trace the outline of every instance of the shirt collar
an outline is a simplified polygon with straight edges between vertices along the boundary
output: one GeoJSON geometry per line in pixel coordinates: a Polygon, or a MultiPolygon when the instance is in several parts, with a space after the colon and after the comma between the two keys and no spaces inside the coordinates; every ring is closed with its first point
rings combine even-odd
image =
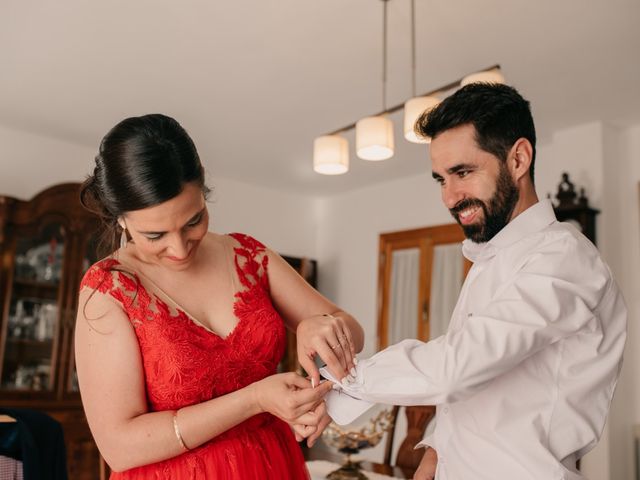
{"type": "Polygon", "coordinates": [[[540,231],[557,220],[550,200],[542,200],[533,205],[521,213],[510,222],[488,242],[484,243],[475,243],[468,239],[463,241],[463,255],[472,262],[483,259],[494,257],[498,250],[505,248],[534,233],[540,231]]]}

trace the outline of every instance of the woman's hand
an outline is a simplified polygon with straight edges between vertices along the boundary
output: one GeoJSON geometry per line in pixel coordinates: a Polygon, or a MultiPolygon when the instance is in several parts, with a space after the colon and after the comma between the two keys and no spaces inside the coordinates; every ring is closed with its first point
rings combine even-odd
{"type": "Polygon", "coordinates": [[[427,447],[422,459],[414,475],[413,480],[433,480],[435,477],[436,469],[438,460],[437,453],[433,448],[427,447]]]}
{"type": "Polygon", "coordinates": [[[322,418],[314,412],[319,405],[323,403],[323,398],[331,389],[331,382],[326,382],[312,389],[310,381],[295,373],[283,373],[272,375],[252,384],[254,402],[260,412],[268,412],[290,424],[294,423],[317,426],[322,418]]]}
{"type": "Polygon", "coordinates": [[[354,366],[355,353],[363,348],[364,340],[364,330],[352,316],[339,308],[316,290],[275,252],[268,250],[269,267],[268,271],[271,297],[273,304],[289,329],[297,333],[297,353],[300,364],[312,378],[312,386],[319,386],[320,374],[314,362],[315,355],[319,355],[335,378],[343,380],[354,366]]]}
{"type": "Polygon", "coordinates": [[[294,431],[296,439],[299,442],[306,438],[308,447],[312,447],[316,441],[320,436],[328,424],[332,421],[327,412],[325,402],[323,401],[310,413],[317,419],[317,423],[314,425],[306,425],[299,423],[300,419],[296,419],[291,425],[294,431]]]}
{"type": "Polygon", "coordinates": [[[323,314],[306,318],[298,324],[296,333],[297,337],[297,352],[299,361],[301,365],[309,375],[314,386],[320,385],[320,375],[314,360],[316,353],[326,363],[329,370],[336,378],[341,380],[348,376],[355,365],[355,348],[351,333],[345,322],[339,315],[323,314]]]}

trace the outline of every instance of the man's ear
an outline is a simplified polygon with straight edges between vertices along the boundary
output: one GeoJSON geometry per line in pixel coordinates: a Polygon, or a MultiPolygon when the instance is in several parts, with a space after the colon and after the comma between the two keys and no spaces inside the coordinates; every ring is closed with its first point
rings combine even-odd
{"type": "Polygon", "coordinates": [[[533,149],[531,143],[525,138],[519,138],[514,144],[508,153],[507,164],[509,170],[515,182],[517,182],[525,176],[529,175],[529,169],[532,161],[533,149]]]}

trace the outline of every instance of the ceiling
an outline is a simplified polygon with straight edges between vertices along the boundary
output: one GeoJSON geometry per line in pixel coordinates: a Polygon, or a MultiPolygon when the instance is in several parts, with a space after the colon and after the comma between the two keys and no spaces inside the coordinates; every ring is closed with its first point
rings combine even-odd
{"type": "MultiPolygon", "coordinates": [[[[3,0],[0,4],[0,125],[83,144],[94,150],[107,130],[123,117],[153,112],[172,114],[192,134],[210,174],[291,192],[315,195],[330,195],[421,172],[428,168],[426,147],[407,143],[400,137],[401,121],[396,122],[396,156],[387,162],[366,162],[355,158],[351,133],[351,171],[345,175],[330,178],[312,172],[312,139],[381,110],[382,4],[381,0],[111,0],[103,3],[80,0],[37,1],[3,0]]],[[[640,122],[640,27],[640,2],[636,0],[455,0],[416,0],[418,94],[430,91],[475,71],[500,63],[508,83],[517,87],[530,102],[542,141],[562,127],[598,120],[622,127],[640,122]]],[[[389,0],[388,105],[399,104],[411,96],[410,0],[389,0]]]]}

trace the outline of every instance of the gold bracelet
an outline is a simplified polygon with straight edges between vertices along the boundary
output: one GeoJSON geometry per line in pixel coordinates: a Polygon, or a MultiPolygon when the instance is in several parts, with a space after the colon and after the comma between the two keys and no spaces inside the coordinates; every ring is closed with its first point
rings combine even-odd
{"type": "Polygon", "coordinates": [[[181,447],[185,452],[190,450],[186,445],[181,435],[178,424],[177,419],[178,411],[176,410],[173,414],[173,421],[174,431],[179,443],[181,447]]]}

